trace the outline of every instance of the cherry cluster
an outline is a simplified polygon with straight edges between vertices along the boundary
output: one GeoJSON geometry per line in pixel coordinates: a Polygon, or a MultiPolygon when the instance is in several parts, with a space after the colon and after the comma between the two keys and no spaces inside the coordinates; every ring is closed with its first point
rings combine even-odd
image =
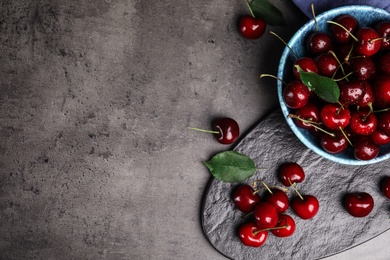
{"type": "Polygon", "coordinates": [[[265,243],[270,232],[277,237],[287,237],[292,235],[296,228],[295,220],[292,216],[286,213],[290,206],[298,217],[305,219],[311,219],[316,215],[319,209],[319,202],[315,196],[311,195],[301,195],[296,188],[297,183],[303,182],[305,175],[303,168],[298,164],[294,162],[289,162],[281,165],[278,171],[278,176],[281,183],[287,187],[291,186],[298,195],[290,200],[287,194],[288,188],[282,187],[268,187],[264,182],[260,181],[255,182],[253,186],[246,184],[241,184],[234,190],[232,199],[237,209],[244,213],[252,218],[240,226],[238,232],[240,240],[244,245],[252,247],[259,247],[265,243]],[[261,188],[257,188],[257,182],[261,182],[267,190],[262,196],[258,195],[261,188]]]}
{"type": "Polygon", "coordinates": [[[287,84],[282,92],[285,103],[292,111],[290,115],[298,127],[306,129],[317,137],[322,148],[328,153],[337,154],[345,151],[348,147],[352,147],[354,157],[359,160],[369,160],[377,157],[381,146],[390,143],[390,21],[382,21],[370,27],[359,25],[359,21],[351,15],[343,14],[328,22],[330,28],[327,32],[317,30],[310,34],[306,40],[306,46],[307,54],[303,57],[297,58],[292,69],[294,79],[287,84]],[[315,90],[321,86],[308,86],[301,80],[301,72],[309,72],[334,80],[339,91],[338,101],[332,103],[326,101],[315,90]]]}

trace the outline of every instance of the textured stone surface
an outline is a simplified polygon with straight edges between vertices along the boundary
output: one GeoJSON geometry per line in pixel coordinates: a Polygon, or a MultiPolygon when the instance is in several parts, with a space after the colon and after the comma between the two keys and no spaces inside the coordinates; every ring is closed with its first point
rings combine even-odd
{"type": "MultiPolygon", "coordinates": [[[[259,168],[267,168],[263,171],[260,171],[244,182],[250,184],[255,180],[262,180],[270,186],[281,185],[277,177],[277,169],[283,162],[298,162],[303,168],[306,175],[306,180],[297,186],[301,194],[311,194],[316,196],[320,203],[319,213],[311,220],[301,220],[290,208],[287,213],[294,217],[296,224],[296,232],[289,238],[278,238],[270,234],[266,244],[259,248],[247,247],[241,244],[236,233],[237,229],[241,223],[242,213],[235,208],[231,198],[231,194],[237,184],[224,183],[215,179],[211,183],[205,195],[203,218],[203,228],[210,241],[218,251],[232,259],[297,259],[318,259],[338,253],[362,243],[384,232],[390,228],[388,200],[382,195],[379,189],[379,183],[382,177],[388,174],[388,161],[368,166],[352,166],[340,165],[320,157],[300,143],[286,124],[281,111],[277,110],[254,128],[237,146],[234,150],[250,156],[259,168]],[[370,193],[373,197],[375,202],[375,207],[369,216],[364,218],[353,218],[343,209],[342,200],[346,192],[363,191],[370,193]]],[[[290,198],[296,196],[291,188],[288,194],[290,198]]],[[[387,248],[383,248],[383,252],[387,252],[387,248]]]]}

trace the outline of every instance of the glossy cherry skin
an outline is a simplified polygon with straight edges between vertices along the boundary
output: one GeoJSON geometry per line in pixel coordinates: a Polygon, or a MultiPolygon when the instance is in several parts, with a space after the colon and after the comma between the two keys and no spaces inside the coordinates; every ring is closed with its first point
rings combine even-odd
{"type": "Polygon", "coordinates": [[[256,206],[254,210],[254,215],[257,226],[261,229],[271,228],[276,226],[277,222],[278,222],[279,216],[277,209],[271,203],[267,202],[261,202],[256,205],[256,206]]]}
{"type": "Polygon", "coordinates": [[[367,80],[371,79],[375,75],[377,70],[374,61],[369,57],[355,57],[349,60],[349,68],[353,74],[353,75],[356,79],[364,81],[367,80]]]}
{"type": "Polygon", "coordinates": [[[307,57],[302,57],[298,59],[294,62],[293,71],[293,73],[296,79],[300,79],[300,75],[298,70],[296,66],[298,66],[305,72],[312,72],[317,74],[318,72],[318,68],[316,63],[313,58],[307,57]]]}
{"type": "Polygon", "coordinates": [[[360,137],[355,140],[354,147],[354,155],[356,159],[361,160],[370,160],[376,158],[379,153],[379,146],[376,144],[369,138],[365,136],[358,136],[360,137]]]}
{"type": "Polygon", "coordinates": [[[339,99],[342,104],[346,105],[350,105],[357,104],[362,99],[366,92],[365,87],[366,86],[364,82],[359,80],[353,80],[351,81],[343,81],[338,83],[339,88],[340,92],[340,96],[339,99]]]}
{"type": "Polygon", "coordinates": [[[375,27],[376,30],[382,38],[381,43],[381,49],[384,50],[390,49],[390,22],[388,21],[381,21],[383,22],[379,22],[375,27]]]}
{"type": "Polygon", "coordinates": [[[298,183],[303,182],[305,178],[305,174],[303,169],[298,163],[292,162],[288,162],[281,165],[278,171],[278,176],[280,181],[286,186],[291,186],[292,183],[298,183]]]}
{"type": "Polygon", "coordinates": [[[218,131],[219,133],[214,135],[218,142],[222,144],[231,144],[235,142],[238,139],[240,131],[239,130],[239,126],[237,122],[234,119],[230,118],[221,118],[217,120],[216,120],[213,125],[213,129],[214,131],[218,131]]]}
{"type": "Polygon", "coordinates": [[[289,207],[289,199],[286,193],[286,192],[276,188],[272,188],[274,189],[271,189],[272,194],[268,192],[266,196],[264,201],[265,201],[273,205],[276,209],[279,214],[286,212],[286,211],[289,207]]]}
{"type": "Polygon", "coordinates": [[[320,205],[318,200],[315,196],[311,195],[302,195],[303,199],[303,201],[300,197],[296,197],[291,201],[291,206],[294,211],[300,218],[305,219],[310,219],[312,218],[318,213],[320,205]]]}
{"type": "Polygon", "coordinates": [[[387,112],[383,112],[378,115],[378,126],[377,128],[387,135],[389,135],[390,137],[390,111],[385,111],[387,112]]]}
{"type": "Polygon", "coordinates": [[[260,197],[254,190],[251,186],[246,184],[242,184],[236,188],[233,194],[233,201],[237,208],[241,211],[245,213],[249,213],[253,211],[256,205],[260,202],[261,198],[260,197]]]}
{"type": "Polygon", "coordinates": [[[323,53],[318,56],[315,59],[318,69],[318,74],[323,76],[332,78],[334,75],[339,66],[339,63],[335,56],[329,53],[323,53]]]}
{"type": "Polygon", "coordinates": [[[390,143],[390,136],[384,133],[380,130],[376,129],[371,135],[371,139],[375,144],[380,146],[381,145],[385,145],[390,143]]]}
{"type": "Polygon", "coordinates": [[[367,81],[363,81],[364,87],[364,95],[360,98],[356,104],[357,105],[360,107],[368,107],[372,105],[374,103],[375,99],[374,91],[372,85],[372,84],[367,81]]]}
{"type": "Polygon", "coordinates": [[[329,103],[324,106],[321,110],[320,114],[321,120],[326,127],[331,130],[337,130],[340,128],[344,128],[349,124],[350,120],[350,112],[348,108],[346,107],[341,107],[339,104],[335,103],[329,103]]]}
{"type": "Polygon", "coordinates": [[[355,46],[354,50],[357,55],[363,55],[367,57],[371,57],[379,51],[381,47],[381,41],[379,40],[374,40],[380,38],[380,36],[378,32],[372,28],[368,27],[364,27],[357,30],[355,37],[356,36],[358,40],[358,41],[355,46]]]}
{"type": "Polygon", "coordinates": [[[248,39],[256,39],[261,37],[264,33],[266,28],[266,23],[264,19],[258,18],[252,17],[254,16],[245,15],[240,19],[239,26],[239,30],[242,36],[248,39]]]}
{"type": "Polygon", "coordinates": [[[373,198],[369,193],[365,192],[357,192],[353,193],[349,193],[345,196],[344,203],[345,208],[349,214],[355,217],[364,217],[370,214],[374,206],[374,202],[373,198]]]}
{"type": "Polygon", "coordinates": [[[381,189],[386,198],[390,199],[390,176],[386,176],[381,182],[381,189]]]}
{"type": "Polygon", "coordinates": [[[244,245],[252,247],[259,247],[265,243],[268,237],[268,231],[266,230],[260,230],[255,223],[251,222],[249,222],[244,224],[239,228],[238,232],[240,240],[244,245]]]}
{"type": "Polygon", "coordinates": [[[377,126],[377,118],[375,114],[360,110],[360,111],[353,112],[351,115],[350,124],[350,128],[352,132],[352,133],[360,135],[370,135],[376,130],[377,126]]]}
{"type": "Polygon", "coordinates": [[[318,106],[310,102],[304,106],[305,107],[300,108],[295,111],[295,115],[301,119],[294,118],[294,121],[297,126],[306,129],[310,130],[314,129],[312,122],[313,123],[319,123],[320,119],[320,114],[318,106]],[[304,120],[299,120],[302,119],[304,120]]]}
{"type": "Polygon", "coordinates": [[[327,52],[328,51],[332,48],[332,41],[330,35],[324,32],[322,32],[316,31],[309,36],[307,40],[307,47],[310,53],[314,55],[318,55],[318,54],[327,52]]]}
{"type": "Polygon", "coordinates": [[[337,16],[333,21],[342,26],[334,25],[336,24],[331,24],[330,29],[330,31],[334,38],[338,43],[347,43],[351,41],[352,40],[351,33],[353,34],[357,29],[359,27],[359,23],[357,19],[354,17],[350,15],[346,14],[342,14],[342,15],[337,16]],[[340,27],[343,26],[344,28],[340,27]]]}
{"type": "Polygon", "coordinates": [[[342,152],[346,150],[348,146],[348,142],[347,140],[342,133],[337,131],[338,132],[334,132],[335,136],[332,136],[327,134],[323,134],[320,140],[320,144],[322,148],[323,149],[328,153],[333,154],[337,154],[342,152]]]}
{"type": "Polygon", "coordinates": [[[281,214],[279,217],[279,220],[276,226],[276,227],[280,227],[285,226],[287,227],[275,229],[271,230],[271,233],[276,236],[279,237],[288,237],[292,235],[295,232],[296,228],[296,224],[294,219],[289,215],[285,214],[281,214]]]}
{"type": "Polygon", "coordinates": [[[283,99],[286,105],[290,108],[295,109],[300,108],[304,106],[308,103],[310,95],[310,91],[308,87],[298,80],[293,80],[286,86],[283,92],[283,99]]]}

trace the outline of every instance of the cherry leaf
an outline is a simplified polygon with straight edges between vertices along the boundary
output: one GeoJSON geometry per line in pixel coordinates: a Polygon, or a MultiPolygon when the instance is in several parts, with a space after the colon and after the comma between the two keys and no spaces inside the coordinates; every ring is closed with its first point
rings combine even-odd
{"type": "Polygon", "coordinates": [[[318,97],[330,103],[334,103],[338,102],[340,94],[340,90],[335,80],[328,77],[322,76],[312,72],[306,72],[302,70],[299,66],[296,66],[299,72],[301,80],[306,86],[314,91],[318,97]]]}
{"type": "Polygon", "coordinates": [[[286,24],[283,15],[279,9],[272,4],[267,0],[252,0],[252,1],[248,3],[249,7],[256,18],[261,18],[265,20],[267,24],[275,26],[284,25],[286,24]]]}
{"type": "Polygon", "coordinates": [[[233,151],[227,151],[216,154],[210,161],[203,163],[209,169],[211,173],[215,178],[220,180],[224,182],[239,182],[244,180],[250,177],[255,173],[257,169],[253,160],[249,157],[243,154],[233,151]]]}

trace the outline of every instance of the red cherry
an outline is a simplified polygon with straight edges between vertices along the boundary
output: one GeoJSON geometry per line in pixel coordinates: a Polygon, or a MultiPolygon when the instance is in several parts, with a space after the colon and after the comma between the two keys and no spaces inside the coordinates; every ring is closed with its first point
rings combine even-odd
{"type": "Polygon", "coordinates": [[[305,174],[303,168],[297,163],[293,162],[289,162],[281,165],[278,175],[281,182],[286,186],[291,186],[292,183],[299,183],[305,180],[305,174]]]}
{"type": "Polygon", "coordinates": [[[328,153],[333,154],[337,154],[342,152],[346,150],[348,146],[348,142],[344,135],[340,132],[338,131],[334,133],[334,137],[328,134],[323,134],[320,140],[320,144],[323,149],[328,153]]]}
{"type": "Polygon", "coordinates": [[[381,41],[379,40],[380,36],[378,32],[372,28],[368,27],[359,28],[355,35],[358,40],[358,41],[355,46],[354,50],[357,55],[363,55],[368,57],[372,56],[378,52],[380,50],[381,46],[381,41]]]}
{"type": "Polygon", "coordinates": [[[315,55],[322,53],[324,53],[330,50],[332,46],[332,41],[330,35],[326,33],[322,32],[316,31],[309,36],[307,40],[307,47],[310,53],[314,54],[315,55]]]}
{"type": "Polygon", "coordinates": [[[346,209],[349,214],[355,217],[364,217],[370,214],[374,206],[374,201],[371,195],[365,192],[353,192],[355,193],[350,193],[345,196],[344,204],[346,209]]]}
{"type": "Polygon", "coordinates": [[[296,224],[293,218],[290,216],[286,214],[282,214],[279,216],[279,220],[277,224],[277,227],[283,226],[287,226],[283,228],[272,229],[271,232],[274,235],[278,237],[286,237],[290,236],[294,233],[296,228],[296,224]]]}
{"type": "Polygon", "coordinates": [[[303,57],[298,59],[294,62],[293,71],[293,73],[296,79],[300,79],[300,75],[298,70],[296,66],[298,66],[305,72],[312,72],[317,74],[318,72],[318,68],[316,63],[313,58],[307,57],[303,57]]]}
{"type": "Polygon", "coordinates": [[[358,106],[361,107],[367,107],[371,106],[374,102],[375,101],[375,97],[373,89],[371,83],[367,82],[369,81],[364,81],[362,82],[364,85],[364,93],[363,97],[361,97],[357,103],[358,106]]]}
{"type": "Polygon", "coordinates": [[[319,202],[317,198],[315,196],[311,195],[302,195],[302,199],[301,197],[296,197],[292,200],[291,205],[291,206],[294,211],[300,218],[305,219],[310,219],[312,218],[318,213],[319,209],[319,202]]]}
{"type": "Polygon", "coordinates": [[[323,53],[321,54],[315,58],[315,61],[317,65],[318,69],[318,74],[323,76],[332,78],[334,74],[338,68],[339,67],[339,63],[335,56],[329,53],[323,53]]]}
{"type": "Polygon", "coordinates": [[[295,109],[300,108],[304,106],[308,103],[310,92],[309,88],[300,81],[298,80],[293,80],[286,86],[283,92],[283,98],[286,105],[290,108],[295,109]]]}
{"type": "Polygon", "coordinates": [[[381,182],[381,189],[386,198],[390,199],[390,176],[386,176],[381,182]]]}
{"type": "Polygon", "coordinates": [[[365,111],[358,111],[354,112],[351,114],[350,125],[350,129],[354,134],[363,135],[370,135],[376,130],[377,124],[377,118],[373,113],[369,113],[365,111]]]}
{"type": "Polygon", "coordinates": [[[335,25],[337,24],[332,24],[330,27],[330,31],[334,38],[338,43],[347,43],[352,40],[351,34],[353,34],[359,26],[359,24],[358,20],[354,17],[350,15],[346,14],[344,14],[337,16],[333,21],[342,26],[335,25]],[[343,26],[344,28],[340,27],[343,26]]]}
{"type": "Polygon", "coordinates": [[[362,81],[358,80],[354,80],[350,81],[343,81],[338,84],[340,91],[340,98],[339,96],[340,102],[341,102],[345,105],[351,105],[356,104],[362,99],[365,94],[366,90],[365,89],[366,84],[362,81]]]}
{"type": "Polygon", "coordinates": [[[266,23],[263,19],[252,17],[254,16],[245,15],[240,19],[239,26],[239,30],[242,36],[248,39],[255,39],[259,38],[264,34],[266,27],[266,23]]]}
{"type": "Polygon", "coordinates": [[[388,21],[381,21],[383,22],[379,22],[375,27],[376,30],[379,34],[382,39],[381,42],[381,49],[384,50],[390,49],[390,22],[388,21]]]}
{"type": "Polygon", "coordinates": [[[254,215],[256,222],[257,226],[262,229],[275,227],[278,221],[279,217],[279,215],[276,208],[271,203],[267,202],[261,202],[256,205],[256,206],[254,210],[254,215]]]}
{"type": "Polygon", "coordinates": [[[268,237],[268,231],[266,230],[260,230],[255,223],[251,222],[249,222],[244,224],[240,227],[238,231],[239,237],[242,243],[247,246],[254,247],[259,247],[264,244],[268,237]]]}
{"type": "Polygon", "coordinates": [[[323,123],[328,129],[332,130],[336,130],[342,128],[344,128],[349,124],[350,120],[350,112],[348,108],[346,107],[341,107],[340,104],[334,103],[331,103],[327,104],[321,109],[320,116],[323,123]]]}
{"type": "Polygon", "coordinates": [[[273,205],[276,209],[279,214],[284,213],[289,207],[289,199],[286,193],[280,189],[274,188],[272,189],[270,189],[272,193],[267,193],[266,198],[265,196],[265,201],[273,205]]]}
{"type": "Polygon", "coordinates": [[[249,213],[253,211],[255,206],[261,201],[260,197],[254,190],[251,186],[246,184],[242,184],[236,188],[233,194],[233,199],[234,203],[239,210],[245,213],[249,213]]]}
{"type": "Polygon", "coordinates": [[[377,145],[385,145],[389,143],[390,143],[390,136],[388,135],[387,135],[380,130],[376,129],[371,135],[371,140],[377,145]]]}
{"type": "Polygon", "coordinates": [[[297,126],[306,129],[310,130],[314,129],[313,124],[311,124],[311,122],[315,123],[319,123],[320,119],[320,115],[318,106],[313,104],[314,103],[309,103],[304,106],[305,107],[300,108],[295,111],[295,114],[297,118],[294,118],[294,121],[297,126]],[[302,120],[299,119],[304,119],[302,120]]]}
{"type": "Polygon", "coordinates": [[[356,79],[364,81],[365,80],[371,79],[375,74],[377,69],[375,64],[371,58],[369,57],[355,57],[349,60],[349,68],[353,74],[356,79]]]}
{"type": "Polygon", "coordinates": [[[213,126],[213,130],[220,132],[217,134],[215,134],[215,138],[222,144],[231,144],[235,142],[238,139],[239,135],[239,126],[237,122],[234,119],[230,118],[221,118],[216,121],[215,122],[213,126]]]}
{"type": "Polygon", "coordinates": [[[356,159],[361,160],[370,160],[376,158],[379,153],[379,146],[373,142],[373,141],[368,138],[364,138],[367,136],[358,136],[360,137],[355,140],[354,147],[354,155],[356,159]]]}

